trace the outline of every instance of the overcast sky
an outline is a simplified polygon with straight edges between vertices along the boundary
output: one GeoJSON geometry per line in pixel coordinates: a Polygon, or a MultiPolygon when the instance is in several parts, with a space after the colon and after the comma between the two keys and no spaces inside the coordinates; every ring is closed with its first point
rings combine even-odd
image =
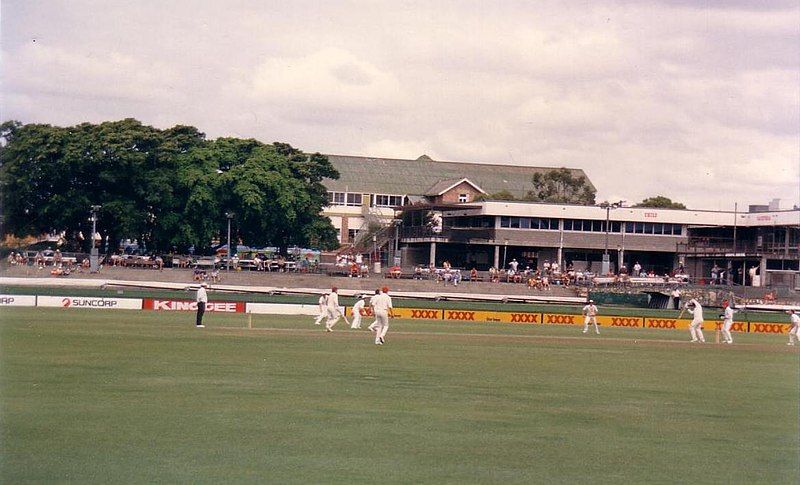
{"type": "Polygon", "coordinates": [[[68,125],[133,117],[162,129],[177,124],[192,124],[212,138],[222,136],[253,137],[265,142],[282,141],[309,152],[415,159],[423,153],[440,160],[583,168],[598,189],[598,199],[637,202],[660,193],[694,208],[730,210],[780,197],[791,207],[800,195],[800,1],[785,1],[497,1],[348,2],[328,1],[63,1],[2,0],[2,120],[68,125]]]}

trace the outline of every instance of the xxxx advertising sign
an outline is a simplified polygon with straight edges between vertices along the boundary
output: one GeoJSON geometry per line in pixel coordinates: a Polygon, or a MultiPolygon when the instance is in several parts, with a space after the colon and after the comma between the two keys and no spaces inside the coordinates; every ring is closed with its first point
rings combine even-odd
{"type": "MultiPolygon", "coordinates": [[[[408,308],[395,308],[391,311],[395,318],[418,320],[422,319],[427,320],[442,320],[442,310],[432,309],[408,308]]],[[[362,317],[368,318],[373,316],[372,308],[366,307],[360,311],[362,317]]],[[[348,306],[346,316],[353,316],[352,308],[348,306]]]]}

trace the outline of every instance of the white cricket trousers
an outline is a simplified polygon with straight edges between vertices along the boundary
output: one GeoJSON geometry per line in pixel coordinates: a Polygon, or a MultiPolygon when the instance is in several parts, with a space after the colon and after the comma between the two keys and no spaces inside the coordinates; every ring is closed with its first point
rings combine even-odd
{"type": "Polygon", "coordinates": [[[319,314],[315,320],[314,324],[319,325],[321,324],[322,320],[326,319],[328,315],[327,310],[327,308],[321,308],[319,314]]]}
{"type": "Polygon", "coordinates": [[[792,325],[792,326],[789,331],[789,344],[791,345],[795,345],[800,339],[800,326],[796,325],[792,325]]]}
{"type": "Polygon", "coordinates": [[[722,328],[722,332],[723,340],[727,343],[733,343],[733,341],[731,333],[731,329],[733,324],[733,320],[724,320],[722,328]]]}
{"type": "Polygon", "coordinates": [[[693,321],[689,328],[693,343],[699,340],[701,342],[705,342],[704,336],[702,330],[702,321],[698,322],[693,321]]]}
{"type": "Polygon", "coordinates": [[[389,326],[389,321],[388,312],[375,312],[376,322],[376,329],[375,342],[378,343],[384,338],[388,330],[389,326]]]}
{"type": "Polygon", "coordinates": [[[360,329],[361,323],[361,317],[362,319],[360,312],[357,311],[353,313],[353,316],[351,324],[351,328],[354,329],[360,329]]]}
{"type": "Polygon", "coordinates": [[[341,315],[338,310],[339,309],[329,307],[327,310],[327,315],[326,328],[330,330],[337,323],[341,317],[341,315]]]}
{"type": "Polygon", "coordinates": [[[588,327],[591,322],[594,326],[595,331],[598,335],[599,334],[599,330],[598,328],[596,316],[586,316],[584,320],[584,324],[583,333],[585,333],[588,331],[588,327]]]}

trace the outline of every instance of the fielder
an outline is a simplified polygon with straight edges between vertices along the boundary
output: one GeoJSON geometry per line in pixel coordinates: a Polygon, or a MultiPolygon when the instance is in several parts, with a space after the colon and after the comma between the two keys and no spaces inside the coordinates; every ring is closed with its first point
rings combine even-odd
{"type": "Polygon", "coordinates": [[[319,313],[314,322],[315,325],[320,325],[323,319],[327,318],[327,299],[328,293],[321,295],[318,301],[319,313]]]}
{"type": "Polygon", "coordinates": [[[800,338],[800,316],[798,316],[794,310],[789,310],[790,319],[791,325],[789,332],[789,341],[787,345],[794,346],[800,338]]]}
{"type": "MultiPolygon", "coordinates": [[[[375,300],[380,293],[381,293],[380,289],[376,289],[373,296],[371,297],[369,301],[369,305],[373,310],[373,317],[374,315],[374,306],[375,300]]],[[[375,319],[367,328],[371,331],[375,331],[378,324],[378,321],[376,316],[375,319]]]]}
{"type": "Polygon", "coordinates": [[[723,317],[723,322],[722,331],[723,341],[728,344],[732,344],[733,342],[732,336],[730,331],[732,327],[733,323],[733,316],[736,311],[732,308],[727,300],[723,300],[723,305],[724,310],[723,317]]]}
{"type": "Polygon", "coordinates": [[[360,299],[356,302],[352,308],[353,317],[351,325],[351,329],[360,329],[362,314],[361,316],[361,311],[365,308],[366,300],[366,295],[362,295],[360,299]]]}
{"type": "Polygon", "coordinates": [[[377,321],[375,343],[377,345],[383,345],[385,342],[385,338],[389,325],[389,317],[392,311],[392,301],[388,294],[388,287],[383,287],[381,292],[374,297],[374,302],[372,305],[373,311],[377,321]]]}
{"type": "Polygon", "coordinates": [[[588,326],[591,322],[594,326],[595,331],[599,336],[599,331],[597,323],[597,319],[598,309],[594,304],[593,300],[589,300],[588,304],[584,306],[582,312],[585,317],[584,320],[584,325],[583,332],[585,335],[588,331],[588,326]]]}
{"type": "Polygon", "coordinates": [[[338,287],[333,287],[326,301],[327,305],[327,312],[326,331],[331,333],[333,327],[342,316],[339,305],[338,296],[338,287]]]}
{"type": "Polygon", "coordinates": [[[694,343],[698,342],[705,343],[704,336],[702,330],[702,325],[704,321],[703,316],[703,311],[702,307],[696,299],[691,299],[686,306],[686,310],[693,315],[693,318],[689,328],[692,339],[691,342],[694,343]]]}

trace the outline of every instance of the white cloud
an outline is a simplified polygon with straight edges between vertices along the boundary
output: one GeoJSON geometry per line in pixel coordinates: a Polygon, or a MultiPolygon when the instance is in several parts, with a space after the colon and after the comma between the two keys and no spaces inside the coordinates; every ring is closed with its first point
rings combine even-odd
{"type": "Polygon", "coordinates": [[[694,207],[725,208],[779,198],[798,199],[800,146],[800,9],[795,2],[693,2],[686,0],[635,2],[604,1],[574,4],[559,2],[288,2],[275,4],[198,2],[115,4],[99,10],[90,3],[33,3],[9,1],[3,8],[3,116],[27,122],[75,123],[133,116],[162,128],[176,123],[193,124],[211,136],[230,135],[287,142],[307,151],[412,158],[425,153],[436,159],[584,168],[598,188],[600,200],[622,198],[634,203],[659,193],[694,207]]]}

